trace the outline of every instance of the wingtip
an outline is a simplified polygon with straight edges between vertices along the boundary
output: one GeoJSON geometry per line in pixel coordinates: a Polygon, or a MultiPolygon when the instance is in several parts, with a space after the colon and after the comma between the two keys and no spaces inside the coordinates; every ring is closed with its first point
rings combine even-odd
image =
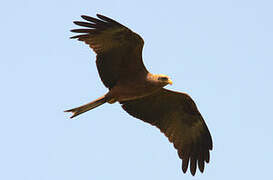
{"type": "Polygon", "coordinates": [[[189,157],[188,156],[184,154],[184,157],[182,161],[182,169],[183,173],[186,173],[188,168],[189,162],[189,158],[188,160],[189,157]]]}
{"type": "MultiPolygon", "coordinates": [[[[184,167],[182,164],[182,170],[184,174],[186,173],[188,169],[188,165],[184,165],[184,167]]],[[[192,168],[190,168],[191,175],[194,176],[195,176],[196,172],[196,169],[192,168]]]]}
{"type": "MultiPolygon", "coordinates": [[[[88,35],[86,34],[81,34],[79,35],[71,36],[70,39],[77,39],[77,37],[79,41],[80,39],[81,38],[88,37],[88,35]]],[[[71,32],[73,32],[72,30],[71,32]]]]}
{"type": "Polygon", "coordinates": [[[105,16],[100,14],[96,14],[97,17],[101,20],[105,20],[106,17],[105,16]]]}
{"type": "Polygon", "coordinates": [[[204,165],[202,166],[203,165],[200,166],[199,164],[199,169],[202,174],[204,171],[204,167],[205,169],[204,165]]]}
{"type": "Polygon", "coordinates": [[[196,172],[196,170],[191,170],[192,177],[193,176],[195,176],[196,172]]]}
{"type": "Polygon", "coordinates": [[[120,25],[121,25],[121,24],[114,20],[113,19],[101,14],[96,14],[98,18],[104,22],[106,22],[111,23],[109,22],[114,23],[116,23],[120,25]]]}
{"type": "Polygon", "coordinates": [[[182,167],[182,170],[184,174],[186,173],[187,169],[188,168],[182,167]]]}
{"type": "Polygon", "coordinates": [[[85,19],[85,18],[90,16],[85,15],[81,15],[81,18],[85,19]]]}
{"type": "Polygon", "coordinates": [[[72,22],[76,25],[82,26],[80,25],[84,22],[80,21],[74,21],[72,22]]]}
{"type": "Polygon", "coordinates": [[[104,15],[97,13],[96,15],[98,18],[105,17],[104,15]]]}
{"type": "Polygon", "coordinates": [[[209,150],[206,154],[205,158],[205,162],[208,163],[210,162],[210,155],[209,150]]]}

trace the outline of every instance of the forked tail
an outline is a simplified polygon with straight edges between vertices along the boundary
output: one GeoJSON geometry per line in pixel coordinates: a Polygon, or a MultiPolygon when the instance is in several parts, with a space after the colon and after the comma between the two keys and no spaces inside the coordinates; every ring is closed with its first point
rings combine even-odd
{"type": "Polygon", "coordinates": [[[103,96],[89,103],[76,108],[70,109],[63,112],[71,112],[74,114],[69,118],[72,118],[81,114],[85,112],[95,108],[105,103],[106,101],[107,103],[105,96],[103,96]]]}

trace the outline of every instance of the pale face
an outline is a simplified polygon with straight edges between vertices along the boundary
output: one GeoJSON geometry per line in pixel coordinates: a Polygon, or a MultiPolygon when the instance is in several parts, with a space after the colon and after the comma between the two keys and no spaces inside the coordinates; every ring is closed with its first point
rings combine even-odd
{"type": "Polygon", "coordinates": [[[157,79],[160,83],[168,85],[167,84],[173,85],[172,84],[172,80],[166,75],[157,75],[157,79]]]}
{"type": "Polygon", "coordinates": [[[159,74],[153,74],[149,73],[147,77],[148,81],[150,81],[150,82],[159,86],[163,87],[169,84],[172,85],[172,81],[171,80],[167,75],[159,74]]]}
{"type": "Polygon", "coordinates": [[[165,86],[169,84],[172,85],[173,83],[171,79],[170,80],[169,76],[162,74],[157,74],[153,75],[153,77],[154,81],[157,81],[155,82],[161,85],[161,86],[165,86]]]}

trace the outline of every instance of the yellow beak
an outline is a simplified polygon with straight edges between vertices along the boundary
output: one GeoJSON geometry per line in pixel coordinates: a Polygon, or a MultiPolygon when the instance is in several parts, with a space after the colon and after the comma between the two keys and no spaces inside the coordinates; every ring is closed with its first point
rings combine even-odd
{"type": "Polygon", "coordinates": [[[171,79],[168,79],[168,84],[172,85],[173,83],[171,79]]]}

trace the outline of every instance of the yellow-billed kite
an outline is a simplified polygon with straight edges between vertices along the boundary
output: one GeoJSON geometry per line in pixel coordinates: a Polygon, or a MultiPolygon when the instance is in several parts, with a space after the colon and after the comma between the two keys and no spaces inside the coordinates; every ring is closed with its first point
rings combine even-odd
{"type": "Polygon", "coordinates": [[[177,150],[179,156],[182,160],[182,169],[184,173],[187,171],[189,161],[191,174],[194,175],[198,164],[199,170],[203,173],[205,162],[209,163],[210,155],[210,150],[212,150],[212,139],[208,129],[197,107],[191,97],[184,93],[167,90],[162,87],[173,83],[168,76],[160,74],[156,75],[151,73],[145,68],[142,58],[142,52],[144,41],[140,36],[121,24],[107,17],[97,14],[98,19],[83,15],[82,18],[87,22],[76,21],[73,23],[86,28],[73,30],[71,31],[79,34],[70,38],[83,41],[91,47],[96,52],[96,64],[101,79],[104,85],[109,89],[108,93],[94,101],[79,107],[65,111],[74,113],[71,118],[106,103],[111,103],[119,102],[124,110],[133,116],[159,128],[161,132],[165,134],[177,150]]]}

